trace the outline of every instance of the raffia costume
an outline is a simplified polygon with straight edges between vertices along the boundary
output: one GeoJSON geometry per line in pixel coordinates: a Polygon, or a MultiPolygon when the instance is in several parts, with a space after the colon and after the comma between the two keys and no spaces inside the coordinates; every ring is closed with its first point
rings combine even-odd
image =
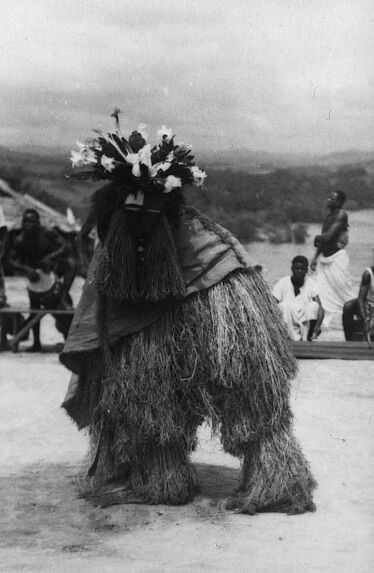
{"type": "Polygon", "coordinates": [[[63,406],[80,428],[88,428],[91,441],[90,473],[95,492],[117,496],[117,501],[171,504],[183,504],[192,499],[195,491],[195,476],[188,456],[195,448],[197,427],[206,420],[220,436],[224,450],[242,460],[241,485],[231,500],[230,507],[249,513],[271,509],[292,512],[313,510],[312,492],[315,486],[309,467],[293,434],[290,404],[290,382],[296,371],[295,360],[288,347],[287,334],[277,307],[259,271],[250,265],[246,251],[229,232],[192,209],[186,209],[179,194],[177,202],[170,193],[159,211],[148,197],[140,208],[125,202],[122,190],[113,182],[96,202],[100,239],[61,359],[74,374],[63,406]],[[104,208],[110,202],[112,209],[104,208]]]}

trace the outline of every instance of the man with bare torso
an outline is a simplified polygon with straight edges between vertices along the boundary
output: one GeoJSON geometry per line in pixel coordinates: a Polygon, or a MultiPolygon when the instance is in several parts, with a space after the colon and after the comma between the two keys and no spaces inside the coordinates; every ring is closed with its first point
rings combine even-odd
{"type": "Polygon", "coordinates": [[[6,305],[6,297],[5,290],[4,275],[2,263],[3,258],[5,250],[7,235],[7,228],[5,219],[3,211],[0,204],[0,309],[6,305]]]}
{"type": "Polygon", "coordinates": [[[314,271],[317,265],[317,260],[320,254],[326,257],[331,256],[339,250],[345,247],[348,241],[348,215],[342,208],[346,198],[344,191],[337,190],[332,192],[326,201],[326,206],[330,210],[322,225],[321,234],[316,236],[314,240],[314,244],[316,251],[311,263],[311,269],[314,271]]]}
{"type": "Polygon", "coordinates": [[[374,335],[374,266],[366,268],[362,276],[359,290],[358,297],[346,302],[343,309],[343,326],[346,340],[355,340],[355,317],[358,318],[362,326],[363,338],[370,343],[371,339],[374,335]]]}
{"type": "MultiPolygon", "coordinates": [[[[39,213],[33,209],[27,209],[23,215],[21,232],[16,238],[10,252],[10,262],[14,270],[25,276],[29,283],[28,292],[31,308],[38,309],[42,307],[69,310],[73,307],[69,292],[70,288],[74,279],[76,270],[76,264],[69,245],[55,230],[44,228],[40,223],[39,213]],[[62,279],[58,291],[53,284],[50,292],[41,292],[36,287],[43,275],[47,276],[52,272],[58,277],[62,279]]],[[[33,327],[34,343],[30,350],[37,351],[41,350],[40,335],[40,328],[39,323],[33,327]]],[[[66,336],[69,326],[64,319],[56,320],[56,327],[66,336]]]]}
{"type": "Polygon", "coordinates": [[[319,288],[321,303],[326,312],[325,321],[327,328],[334,315],[339,315],[340,321],[344,303],[352,298],[352,287],[349,269],[349,258],[345,248],[348,243],[348,215],[343,209],[346,197],[344,192],[340,190],[335,190],[329,196],[326,203],[329,212],[322,225],[322,232],[314,238],[314,244],[316,251],[310,266],[313,271],[317,269],[317,283],[319,288]]]}

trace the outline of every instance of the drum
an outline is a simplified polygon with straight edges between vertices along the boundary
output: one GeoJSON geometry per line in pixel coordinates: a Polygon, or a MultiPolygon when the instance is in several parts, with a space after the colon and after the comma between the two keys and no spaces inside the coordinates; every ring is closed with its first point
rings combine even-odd
{"type": "Polygon", "coordinates": [[[46,308],[52,308],[56,307],[60,299],[62,290],[62,283],[53,272],[46,273],[40,269],[36,269],[36,271],[40,277],[38,281],[32,282],[28,279],[26,279],[28,289],[31,294],[33,299],[37,299],[40,305],[46,308]]]}

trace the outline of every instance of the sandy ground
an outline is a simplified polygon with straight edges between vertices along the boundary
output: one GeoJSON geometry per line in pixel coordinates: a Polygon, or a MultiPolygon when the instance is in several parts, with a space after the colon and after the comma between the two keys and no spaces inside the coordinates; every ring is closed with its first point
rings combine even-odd
{"type": "MultiPolygon", "coordinates": [[[[203,426],[200,431],[200,445],[193,458],[198,474],[201,490],[192,504],[179,507],[128,505],[99,508],[78,497],[77,475],[87,448],[87,437],[78,431],[60,408],[70,375],[58,362],[57,354],[50,352],[36,355],[0,353],[0,384],[1,394],[0,417],[0,532],[0,572],[52,572],[172,572],[308,572],[371,573],[374,569],[374,447],[373,434],[374,362],[304,361],[300,363],[300,373],[294,382],[292,398],[295,415],[295,430],[320,485],[315,496],[317,513],[290,517],[280,514],[269,514],[250,517],[225,511],[222,501],[236,485],[239,473],[239,461],[221,452],[219,443],[210,437],[209,429],[203,426]]],[[[48,318],[43,325],[42,336],[50,345],[61,340],[48,318]]],[[[19,283],[12,290],[13,302],[22,294],[19,283]]]]}

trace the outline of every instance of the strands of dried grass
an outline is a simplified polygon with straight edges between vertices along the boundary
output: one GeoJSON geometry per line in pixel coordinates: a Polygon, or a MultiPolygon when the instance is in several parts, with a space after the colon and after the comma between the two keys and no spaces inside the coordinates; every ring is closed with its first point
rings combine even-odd
{"type": "Polygon", "coordinates": [[[97,260],[97,265],[93,279],[93,283],[99,294],[119,300],[135,300],[138,296],[138,288],[136,272],[137,258],[137,249],[136,238],[134,234],[130,232],[125,210],[119,210],[112,216],[104,246],[100,244],[98,245],[99,252],[97,260]]]}
{"type": "Polygon", "coordinates": [[[291,433],[292,416],[289,405],[290,379],[296,372],[296,362],[289,350],[285,329],[277,308],[260,274],[253,269],[236,271],[211,289],[192,295],[179,304],[169,305],[159,320],[143,330],[123,339],[111,349],[107,371],[102,378],[99,398],[92,411],[91,428],[93,451],[97,453],[97,444],[101,442],[96,482],[123,476],[123,468],[132,468],[126,480],[126,496],[140,497],[150,503],[184,503],[190,499],[194,488],[188,455],[196,445],[196,429],[203,420],[209,421],[215,431],[220,430],[224,448],[231,454],[244,457],[242,488],[248,498],[248,506],[269,504],[285,498],[284,492],[301,492],[309,501],[314,483],[305,460],[291,433]],[[278,485],[268,482],[271,474],[278,485]],[[253,456],[254,444],[260,455],[253,456]]]}
{"type": "Polygon", "coordinates": [[[151,302],[164,302],[170,299],[181,299],[185,294],[185,282],[178,261],[176,249],[173,237],[165,215],[161,215],[159,222],[155,227],[152,235],[145,244],[144,257],[144,262],[138,268],[139,299],[151,302]]]}
{"type": "Polygon", "coordinates": [[[289,426],[285,428],[268,434],[260,441],[244,448],[244,458],[241,483],[236,498],[231,503],[242,512],[251,514],[257,511],[286,511],[290,513],[299,513],[316,510],[312,498],[312,493],[317,484],[312,475],[308,464],[289,426]]]}
{"type": "Polygon", "coordinates": [[[160,216],[153,220],[148,221],[146,213],[127,212],[123,209],[114,214],[111,220],[104,245],[100,247],[93,283],[98,292],[102,295],[133,304],[144,302],[162,302],[182,298],[185,293],[185,285],[183,276],[179,265],[173,237],[165,215],[160,216]],[[144,226],[145,238],[138,244],[137,239],[142,233],[142,226],[144,226]],[[138,251],[140,245],[142,252],[138,251]]]}

